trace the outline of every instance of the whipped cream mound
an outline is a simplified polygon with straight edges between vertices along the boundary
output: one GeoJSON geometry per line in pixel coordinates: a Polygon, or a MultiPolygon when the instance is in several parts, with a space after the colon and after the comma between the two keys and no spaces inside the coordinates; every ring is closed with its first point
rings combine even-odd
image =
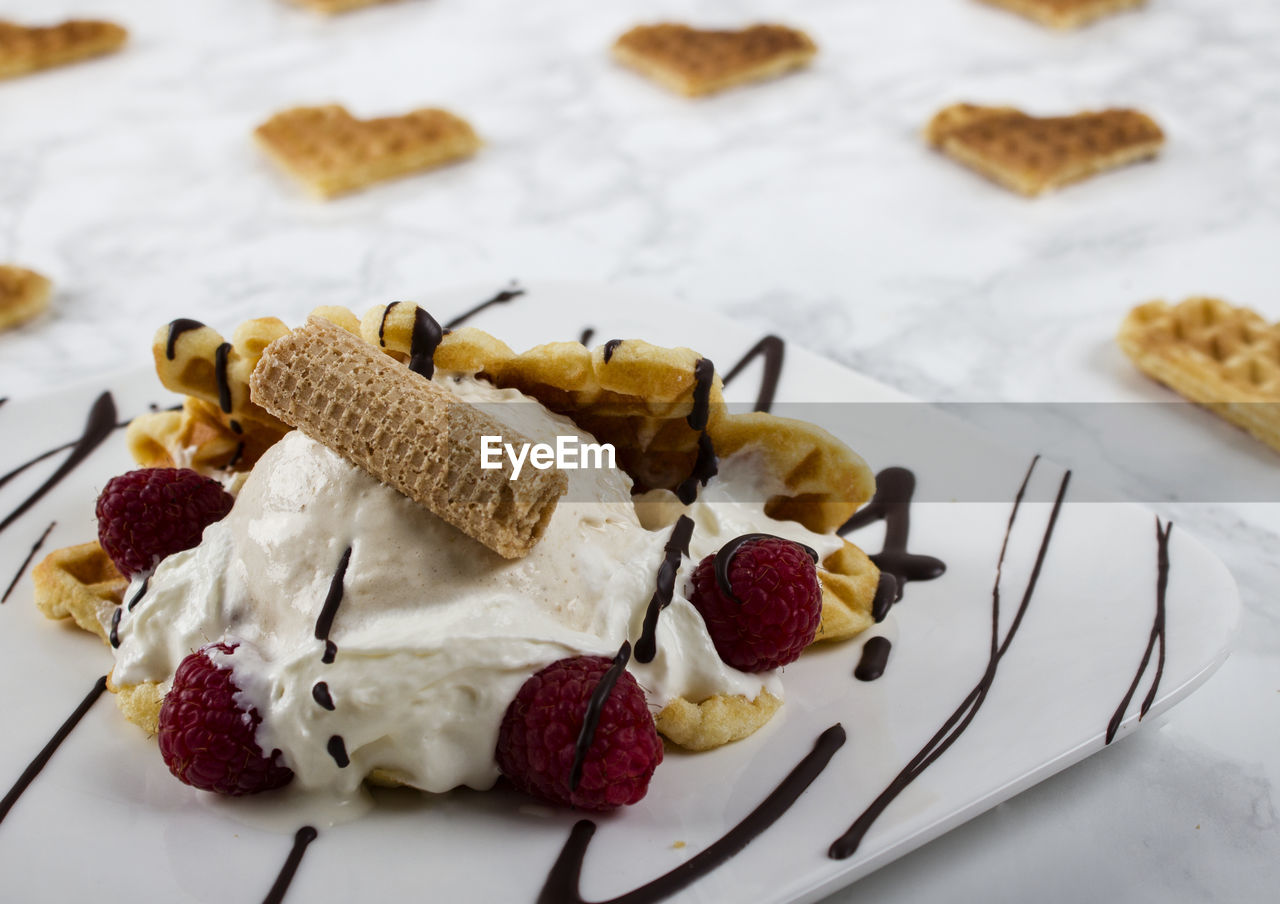
{"type": "MultiPolygon", "coordinates": [[[[757,696],[763,688],[782,696],[776,673],[742,674],[720,661],[699,614],[683,593],[692,566],[740,533],[767,532],[805,543],[826,557],[842,540],[765,516],[762,502],[781,489],[749,451],[729,458],[695,504],[685,507],[663,490],[632,500],[630,478],[618,469],[568,470],[570,486],[537,546],[522,560],[505,560],[320,444],[294,431],[265,453],[244,483],[229,516],[206,529],[199,547],[168,557],[156,569],[140,602],[121,622],[113,681],[124,686],[150,681],[167,684],[185,655],[215,641],[239,646],[214,658],[234,669],[243,700],[262,714],[257,740],[264,750],[280,749],[299,786],[353,796],[371,771],[426,791],[441,792],[463,785],[486,790],[499,776],[493,752],[503,714],[525,680],[541,668],[568,655],[613,655],[624,640],[638,638],[669,530],[681,512],[695,519],[696,529],[670,605],[659,618],[655,661],[629,664],[655,711],[679,696],[697,702],[716,694],[757,696]],[[338,650],[332,663],[324,663],[325,641],[317,638],[317,621],[346,548],[352,551],[329,637],[338,650]],[[350,763],[342,768],[330,751],[333,737],[340,737],[350,763]],[[326,710],[312,693],[324,681],[335,708],[326,710]]],[[[437,375],[436,380],[534,441],[553,442],[560,433],[595,441],[571,423],[515,390],[500,390],[474,378],[437,375]]]]}

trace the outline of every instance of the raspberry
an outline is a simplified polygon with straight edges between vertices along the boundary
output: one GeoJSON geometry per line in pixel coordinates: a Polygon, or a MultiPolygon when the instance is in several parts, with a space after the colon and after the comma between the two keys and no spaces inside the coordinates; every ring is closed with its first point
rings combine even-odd
{"type": "Polygon", "coordinates": [[[507,710],[500,729],[496,751],[499,768],[518,789],[557,804],[604,812],[642,800],[655,769],[663,758],[663,747],[640,687],[629,672],[622,671],[604,703],[592,741],[583,762],[580,781],[573,790],[570,786],[576,744],[592,694],[613,663],[606,657],[563,658],[528,678],[507,710]]]}
{"type": "Polygon", "coordinates": [[[234,500],[217,482],[189,469],[151,468],[131,471],[110,480],[98,498],[96,509],[99,542],[120,571],[130,578],[153,567],[164,556],[199,545],[204,528],[221,519],[230,511],[234,500]]]}
{"type": "Polygon", "coordinates": [[[292,781],[293,772],[282,763],[280,751],[274,750],[268,758],[255,741],[255,732],[262,719],[255,708],[244,712],[233,699],[237,691],[231,670],[215,665],[207,654],[212,648],[229,655],[236,647],[220,643],[188,655],[179,666],[160,710],[158,738],[162,755],[171,772],[184,783],[200,789],[233,796],[252,794],[281,787],[292,781]]]}
{"type": "Polygon", "coordinates": [[[726,595],[716,579],[716,555],[704,557],[693,573],[688,597],[701,614],[713,642],[723,661],[740,670],[750,672],[766,671],[795,661],[814,638],[821,617],[822,599],[814,560],[806,546],[763,534],[759,539],[749,539],[729,552],[726,575],[732,595],[726,595]]]}

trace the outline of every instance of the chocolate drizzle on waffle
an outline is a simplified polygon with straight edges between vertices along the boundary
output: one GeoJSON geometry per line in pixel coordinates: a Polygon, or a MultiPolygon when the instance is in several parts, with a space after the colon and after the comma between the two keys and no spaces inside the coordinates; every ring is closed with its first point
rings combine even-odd
{"type": "Polygon", "coordinates": [[[292,848],[276,879],[268,893],[263,900],[263,904],[282,904],[296,871],[302,860],[307,848],[318,836],[318,831],[310,825],[302,827],[296,832],[292,848]]]}
{"type": "Polygon", "coordinates": [[[962,735],[982,706],[995,680],[999,664],[1016,635],[1034,594],[1071,477],[1070,470],[1064,474],[1031,572],[1021,602],[1004,636],[1000,639],[1000,593],[1003,567],[1014,525],[1033,473],[1039,460],[1037,455],[1032,461],[1015,497],[997,562],[993,588],[990,647],[988,662],[983,676],[939,729],[884,790],[829,848],[829,856],[834,859],[846,859],[855,853],[866,833],[888,806],[962,735]]]}
{"type": "Polygon", "coordinates": [[[602,351],[603,362],[608,364],[619,346],[623,343],[623,339],[610,339],[604,345],[602,351]]]}
{"type": "Polygon", "coordinates": [[[718,465],[713,445],[707,429],[710,412],[710,394],[715,374],[714,365],[709,359],[699,358],[694,369],[695,383],[693,395],[693,407],[687,418],[688,426],[700,433],[696,460],[690,476],[678,486],[676,494],[683,504],[691,504],[697,497],[699,486],[705,486],[718,472],[718,465]]]}
{"type": "Polygon", "coordinates": [[[876,477],[877,489],[872,501],[847,521],[836,533],[843,535],[878,520],[885,520],[886,530],[882,551],[869,557],[882,572],[873,607],[873,617],[876,622],[882,621],[892,604],[901,601],[906,582],[934,580],[946,571],[946,564],[936,557],[911,553],[907,550],[910,528],[910,508],[916,485],[914,472],[901,467],[891,467],[883,470],[876,477]]]}
{"type": "MultiPolygon", "coordinates": [[[[415,304],[414,309],[414,322],[412,330],[408,366],[411,370],[427,379],[431,379],[434,374],[434,356],[446,332],[429,312],[415,304]]],[[[395,301],[385,307],[379,326],[378,335],[380,347],[386,348],[385,333],[388,317],[394,309],[405,302],[395,301]]]]}
{"type": "Polygon", "coordinates": [[[333,577],[324,603],[315,625],[315,638],[325,642],[325,650],[321,660],[326,664],[332,663],[336,657],[337,649],[336,645],[329,637],[333,622],[344,594],[344,582],[353,547],[348,546],[343,554],[333,577]]]}
{"type": "Polygon", "coordinates": [[[688,555],[688,550],[694,527],[694,520],[682,514],[673,527],[664,549],[664,559],[657,574],[655,590],[645,614],[641,635],[635,645],[635,657],[638,662],[645,663],[651,662],[656,655],[656,631],[660,612],[670,604],[674,592],[675,580],[682,558],[688,555]]]}
{"type": "Polygon", "coordinates": [[[785,353],[785,341],[779,337],[771,334],[760,339],[721,379],[726,387],[735,378],[757,357],[763,357],[763,372],[758,393],[753,410],[757,412],[770,412],[781,375],[785,353]]]}
{"type": "Polygon", "coordinates": [[[33,545],[4,592],[3,596],[0,596],[0,604],[6,603],[14,589],[37,553],[42,547],[49,535],[56,526],[56,521],[50,524],[33,545]]]}
{"type": "MultiPolygon", "coordinates": [[[[733,828],[686,862],[648,883],[599,904],[650,904],[671,896],[709,874],[739,853],[752,841],[780,819],[824,769],[846,740],[845,730],[837,723],[824,731],[816,740],[813,748],[754,810],[733,828]]],[[[585,855],[596,828],[594,821],[583,819],[575,824],[537,899],[537,904],[588,904],[581,895],[580,882],[585,855]]]]}
{"type": "Polygon", "coordinates": [[[624,640],[610,667],[603,675],[593,691],[584,714],[583,722],[575,743],[575,750],[569,780],[569,791],[574,793],[580,783],[586,758],[594,741],[600,718],[611,693],[631,657],[631,645],[624,640]]]}
{"type": "Polygon", "coordinates": [[[176,359],[176,342],[183,333],[204,328],[205,324],[197,320],[186,318],[179,318],[169,322],[166,340],[166,359],[172,361],[176,359]]]}
{"type": "Polygon", "coordinates": [[[513,281],[509,288],[502,290],[492,297],[482,302],[452,319],[445,324],[445,330],[451,330],[460,327],[473,317],[492,306],[508,303],[526,294],[526,290],[513,281]]]}
{"type": "Polygon", "coordinates": [[[1163,525],[1157,516],[1156,521],[1157,555],[1156,607],[1155,615],[1148,643],[1132,683],[1110,720],[1105,737],[1105,744],[1109,745],[1114,739],[1122,723],[1128,707],[1149,664],[1153,651],[1158,643],[1159,649],[1157,663],[1151,686],[1140,708],[1139,721],[1145,716],[1154,702],[1162,675],[1165,659],[1165,624],[1166,596],[1170,564],[1169,555],[1169,540],[1173,527],[1172,521],[1163,525]]]}
{"type": "Polygon", "coordinates": [[[733,538],[722,546],[717,552],[713,562],[715,579],[719,590],[726,598],[740,605],[740,601],[733,592],[729,576],[729,570],[735,557],[745,544],[764,539],[777,539],[791,542],[805,551],[816,566],[819,559],[818,553],[812,548],[804,544],[793,541],[788,541],[767,533],[749,533],[733,538]]]}

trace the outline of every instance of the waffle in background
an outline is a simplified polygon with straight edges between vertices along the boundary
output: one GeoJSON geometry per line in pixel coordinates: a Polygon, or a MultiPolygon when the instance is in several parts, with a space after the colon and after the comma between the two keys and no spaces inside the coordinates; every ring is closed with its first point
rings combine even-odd
{"type": "Polygon", "coordinates": [[[1255,312],[1214,298],[1192,297],[1175,306],[1157,300],[1135,307],[1125,319],[1117,336],[1120,347],[1142,371],[1192,401],[1210,409],[1280,452],[1280,326],[1270,324],[1255,312]]]}
{"type": "Polygon", "coordinates": [[[1010,107],[990,107],[958,103],[940,110],[926,127],[925,136],[929,144],[998,183],[1027,196],[1035,196],[1101,172],[1155,156],[1165,142],[1163,132],[1149,116],[1135,110],[1115,109],[1053,117],[1035,117],[1010,107]]]}
{"type": "Polygon", "coordinates": [[[397,0],[290,0],[293,4],[305,7],[314,11],[326,14],[334,14],[386,3],[395,2],[397,0]]]}
{"type": "Polygon", "coordinates": [[[801,31],[774,24],[755,25],[738,31],[697,29],[683,24],[665,23],[635,27],[619,37],[612,48],[615,58],[678,93],[688,96],[705,95],[743,84],[770,78],[807,65],[818,50],[810,36],[801,31]]]}
{"type": "Polygon", "coordinates": [[[50,281],[34,271],[10,265],[0,265],[0,330],[19,326],[35,318],[47,308],[52,288],[50,281]]]}
{"type": "Polygon", "coordinates": [[[320,198],[329,198],[385,180],[437,167],[473,155],[482,145],[471,125],[456,115],[440,109],[421,109],[399,116],[358,120],[340,105],[293,108],[274,115],[254,131],[261,147],[286,171],[320,198]]]}
{"type": "Polygon", "coordinates": [[[106,21],[72,20],[50,26],[25,26],[0,19],[0,79],[72,63],[113,52],[119,49],[127,39],[127,31],[119,25],[106,21]]]}
{"type": "Polygon", "coordinates": [[[1062,29],[1069,29],[1079,27],[1109,15],[1142,6],[1147,0],[980,0],[988,4],[1004,8],[1051,27],[1062,29]]]}

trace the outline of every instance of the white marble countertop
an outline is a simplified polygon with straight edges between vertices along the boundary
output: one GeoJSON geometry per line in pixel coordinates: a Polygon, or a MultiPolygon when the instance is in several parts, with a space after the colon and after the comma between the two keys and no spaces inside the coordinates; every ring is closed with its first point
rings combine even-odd
{"type": "MultiPolygon", "coordinates": [[[[192,313],[224,330],[250,315],[298,318],[314,306],[411,298],[431,287],[536,278],[600,280],[650,291],[775,332],[929,401],[1143,401],[1169,398],[1133,371],[1110,340],[1125,310],[1144,299],[1214,293],[1280,318],[1280,7],[1271,0],[1165,0],[1076,33],[1057,34],[970,0],[710,0],[696,5],[698,22],[729,25],[780,17],[813,33],[822,51],[810,72],[697,103],[673,97],[608,62],[607,43],[635,21],[688,17],[694,5],[670,0],[411,1],[328,20],[273,0],[7,0],[4,16],[37,23],[71,15],[111,17],[131,27],[132,44],[118,57],[0,84],[0,258],[42,270],[58,284],[51,314],[0,339],[0,394],[23,396],[144,361],[155,325],[192,313]],[[1036,113],[1131,104],[1157,117],[1170,139],[1162,159],[1027,202],[928,152],[917,132],[938,106],[960,100],[1017,104],[1036,113]],[[488,143],[476,161],[327,204],[310,201],[265,161],[248,138],[252,127],[280,107],[337,100],[366,116],[439,103],[469,117],[488,143]]],[[[1280,879],[1280,835],[1275,788],[1280,779],[1280,568],[1274,555],[1280,512],[1274,498],[1254,504],[1174,504],[1179,487],[1147,487],[1157,508],[1205,540],[1234,570],[1246,605],[1238,649],[1216,677],[1161,721],[840,893],[832,901],[1247,901],[1269,899],[1280,879]]],[[[1219,467],[1266,466],[1268,453],[1198,411],[1181,428],[1222,437],[1219,467]]],[[[1142,459],[1114,461],[1122,483],[1142,483],[1142,459]]]]}

